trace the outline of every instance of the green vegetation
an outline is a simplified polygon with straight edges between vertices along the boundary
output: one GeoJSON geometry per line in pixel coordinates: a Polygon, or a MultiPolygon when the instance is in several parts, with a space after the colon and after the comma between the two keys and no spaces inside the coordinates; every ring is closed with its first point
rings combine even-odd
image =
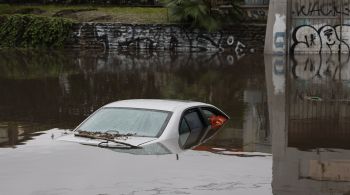
{"type": "Polygon", "coordinates": [[[153,8],[131,7],[99,7],[98,10],[112,16],[112,20],[115,21],[125,23],[156,23],[160,24],[164,23],[168,23],[167,9],[165,8],[153,8]]]}
{"type": "Polygon", "coordinates": [[[177,22],[187,25],[192,28],[201,28],[210,31],[214,31],[218,30],[225,24],[232,23],[232,20],[237,21],[241,12],[239,6],[235,5],[235,0],[232,0],[231,6],[223,12],[218,9],[213,9],[210,0],[163,0],[166,4],[168,8],[124,7],[105,6],[83,5],[73,5],[68,6],[62,5],[18,5],[0,4],[0,47],[48,47],[53,48],[62,47],[65,41],[68,37],[72,26],[75,22],[111,22],[147,24],[177,22]],[[168,9],[170,13],[170,18],[168,15],[168,9]]]}
{"type": "Polygon", "coordinates": [[[68,38],[73,22],[70,20],[65,19],[30,15],[4,15],[0,17],[0,47],[48,47],[53,48],[62,47],[64,42],[68,38]]]}
{"type": "Polygon", "coordinates": [[[64,13],[58,17],[61,17],[71,19],[80,22],[108,22],[131,23],[139,23],[143,24],[152,23],[168,23],[167,9],[158,7],[154,8],[142,7],[124,7],[108,6],[86,5],[71,5],[67,6],[63,5],[18,5],[0,4],[0,15],[5,14],[31,14],[43,16],[57,16],[57,13],[64,13]]]}
{"type": "Polygon", "coordinates": [[[127,1],[115,0],[3,0],[3,2],[6,2],[14,4],[58,4],[67,5],[86,4],[106,5],[125,5],[138,6],[147,5],[145,6],[159,5],[157,0],[131,0],[127,1]]]}
{"type": "Polygon", "coordinates": [[[170,18],[176,22],[185,23],[189,24],[191,28],[203,28],[209,31],[215,31],[221,28],[224,23],[232,23],[239,20],[239,18],[242,14],[241,8],[237,5],[235,0],[231,0],[231,3],[228,8],[224,11],[217,9],[213,9],[212,1],[208,0],[163,0],[167,7],[170,11],[170,18]]]}
{"type": "Polygon", "coordinates": [[[206,3],[205,1],[201,0],[195,0],[191,1],[183,0],[166,0],[167,6],[170,9],[171,13],[170,11],[171,16],[174,21],[182,22],[191,24],[191,27],[201,27],[206,29],[210,31],[217,30],[219,26],[219,21],[215,19],[211,14],[210,16],[210,8],[206,3]]]}
{"type": "Polygon", "coordinates": [[[213,1],[207,0],[161,0],[167,7],[121,7],[110,5],[106,6],[93,4],[68,5],[60,4],[36,5],[14,4],[0,4],[0,15],[5,14],[31,14],[35,15],[59,17],[70,19],[79,22],[116,22],[121,23],[156,24],[177,23],[188,24],[189,27],[196,28],[202,28],[210,31],[214,31],[218,30],[227,24],[230,24],[241,21],[242,17],[244,14],[239,5],[240,0],[232,0],[222,8],[212,4],[213,1]]]}

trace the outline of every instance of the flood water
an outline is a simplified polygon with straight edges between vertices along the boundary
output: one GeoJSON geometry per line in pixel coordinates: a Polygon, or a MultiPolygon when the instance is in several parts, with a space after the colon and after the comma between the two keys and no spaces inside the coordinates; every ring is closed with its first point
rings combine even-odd
{"type": "Polygon", "coordinates": [[[118,100],[131,99],[178,99],[200,101],[213,104],[225,111],[232,119],[224,131],[210,143],[217,146],[230,147],[240,151],[271,151],[270,134],[266,128],[267,112],[265,78],[264,67],[261,60],[262,56],[256,56],[252,58],[245,58],[239,61],[231,55],[225,54],[200,54],[144,53],[108,53],[92,51],[86,52],[63,51],[59,52],[29,51],[0,51],[0,110],[0,119],[2,128],[15,129],[18,130],[9,130],[10,139],[2,141],[2,146],[13,146],[25,140],[27,134],[52,128],[73,128],[94,111],[105,104],[118,100]],[[247,117],[259,126],[247,127],[252,122],[245,122],[247,117]],[[244,135],[243,128],[252,129],[244,135]],[[256,112],[253,117],[249,112],[256,112]],[[244,141],[243,136],[248,137],[244,141]]]}
{"type": "MultiPolygon", "coordinates": [[[[84,51],[0,50],[0,166],[16,171],[17,167],[11,163],[21,156],[21,148],[30,147],[33,141],[43,139],[53,129],[72,129],[99,107],[114,101],[126,99],[180,99],[207,102],[220,108],[231,117],[227,125],[213,139],[184,155],[185,159],[194,160],[206,157],[216,164],[218,160],[226,166],[227,170],[235,170],[230,176],[219,170],[213,175],[205,175],[211,169],[207,167],[195,174],[211,181],[205,185],[199,182],[196,186],[183,188],[181,182],[175,182],[176,189],[161,187],[142,188],[138,191],[128,191],[124,184],[117,189],[124,189],[123,193],[112,190],[105,194],[198,194],[230,194],[265,194],[284,195],[299,194],[350,195],[350,64],[348,56],[328,55],[276,56],[253,55],[239,56],[222,53],[175,53],[159,52],[155,53],[84,51]],[[215,181],[214,177],[223,177],[215,181]]],[[[51,188],[46,191],[33,191],[29,194],[104,194],[94,188],[90,191],[79,190],[65,191],[67,184],[61,182],[59,190],[51,188]]],[[[8,172],[0,170],[0,186],[6,189],[7,195],[13,191],[4,184],[11,185],[8,180],[15,180],[23,175],[12,175],[8,172]]],[[[138,179],[130,179],[130,182],[143,186],[138,179]]],[[[23,157],[30,157],[30,153],[23,153],[23,157]]],[[[177,177],[169,182],[173,185],[177,177]]],[[[27,186],[29,190],[35,184],[27,186]]],[[[77,186],[72,185],[70,190],[77,186]]],[[[109,187],[101,189],[113,189],[109,187]]]]}

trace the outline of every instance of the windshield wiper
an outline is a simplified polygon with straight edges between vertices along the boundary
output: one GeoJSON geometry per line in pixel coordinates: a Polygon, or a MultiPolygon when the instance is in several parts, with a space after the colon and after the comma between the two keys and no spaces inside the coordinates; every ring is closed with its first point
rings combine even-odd
{"type": "MultiPolygon", "coordinates": [[[[100,139],[105,141],[98,144],[98,147],[109,147],[107,146],[103,146],[101,145],[105,143],[108,144],[108,142],[111,142],[123,145],[128,146],[133,149],[141,148],[142,147],[132,145],[132,144],[121,142],[114,139],[116,138],[125,137],[129,135],[114,134],[106,133],[96,132],[78,131],[78,133],[73,135],[80,137],[88,138],[93,139],[100,139]]],[[[114,131],[117,132],[119,131],[114,131]]],[[[111,129],[110,131],[112,131],[111,129]]]]}

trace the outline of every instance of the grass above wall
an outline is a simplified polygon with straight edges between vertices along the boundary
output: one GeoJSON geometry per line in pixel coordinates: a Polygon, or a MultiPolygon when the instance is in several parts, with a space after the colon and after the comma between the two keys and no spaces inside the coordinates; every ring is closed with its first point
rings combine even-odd
{"type": "Polygon", "coordinates": [[[127,7],[103,6],[96,7],[89,5],[63,6],[65,5],[18,5],[0,4],[0,48],[12,47],[21,48],[58,48],[63,47],[65,41],[69,36],[74,23],[83,22],[109,22],[132,23],[143,24],[164,23],[168,23],[167,12],[166,8],[127,7]]]}
{"type": "Polygon", "coordinates": [[[63,47],[64,43],[69,36],[74,22],[68,19],[60,18],[47,17],[43,16],[27,15],[0,15],[0,47],[10,47],[51,48],[56,48],[63,47]]]}
{"type": "Polygon", "coordinates": [[[150,24],[155,23],[160,24],[169,22],[167,8],[159,7],[125,7],[111,6],[77,5],[67,5],[69,6],[61,5],[18,5],[0,4],[0,14],[31,14],[43,16],[55,16],[56,13],[68,11],[59,17],[71,19],[80,22],[108,22],[129,23],[150,24]]]}

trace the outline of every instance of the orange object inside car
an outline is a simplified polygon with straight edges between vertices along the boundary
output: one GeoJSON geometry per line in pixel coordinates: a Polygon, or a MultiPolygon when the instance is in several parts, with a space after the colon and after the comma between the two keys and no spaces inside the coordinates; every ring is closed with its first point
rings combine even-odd
{"type": "Polygon", "coordinates": [[[226,122],[227,118],[223,116],[219,116],[221,115],[217,116],[211,116],[209,119],[211,125],[213,129],[219,128],[226,122]]]}

